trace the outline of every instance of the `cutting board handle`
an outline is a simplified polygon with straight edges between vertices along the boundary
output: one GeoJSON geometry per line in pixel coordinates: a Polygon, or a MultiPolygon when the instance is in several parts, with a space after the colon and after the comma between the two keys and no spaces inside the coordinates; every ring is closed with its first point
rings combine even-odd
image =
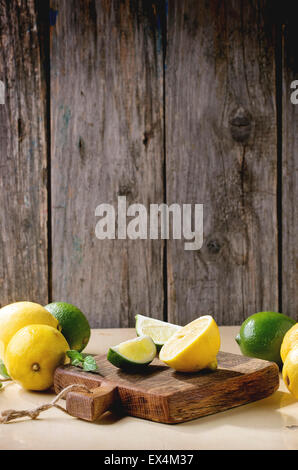
{"type": "Polygon", "coordinates": [[[78,391],[72,391],[67,394],[66,399],[66,409],[69,414],[75,417],[88,421],[96,421],[105,411],[109,410],[112,405],[116,400],[117,394],[117,386],[104,381],[101,386],[90,390],[90,392],[78,391]]]}

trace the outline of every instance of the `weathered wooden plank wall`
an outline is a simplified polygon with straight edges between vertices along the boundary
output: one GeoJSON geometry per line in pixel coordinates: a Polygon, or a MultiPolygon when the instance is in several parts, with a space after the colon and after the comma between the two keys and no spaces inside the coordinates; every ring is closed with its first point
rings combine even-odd
{"type": "Polygon", "coordinates": [[[45,71],[42,62],[44,56],[44,27],[39,10],[34,0],[10,1],[0,1],[0,80],[5,84],[5,104],[0,104],[0,205],[1,209],[0,226],[0,304],[4,305],[12,301],[28,298],[45,304],[48,298],[47,197],[47,116],[45,71]]]}
{"type": "Polygon", "coordinates": [[[163,177],[164,154],[163,143],[163,53],[159,25],[159,4],[153,2],[106,0],[60,0],[52,3],[52,9],[58,11],[57,22],[53,30],[51,54],[52,192],[52,233],[53,259],[52,282],[54,299],[65,299],[81,307],[88,315],[93,325],[112,327],[133,325],[135,313],[149,313],[158,318],[163,318],[163,242],[146,240],[97,240],[94,231],[96,222],[95,209],[98,204],[108,203],[117,208],[118,196],[126,196],[128,205],[134,203],[148,204],[162,201],[164,196],[163,177]]]}
{"type": "Polygon", "coordinates": [[[28,298],[45,304],[48,299],[70,301],[81,307],[93,326],[130,326],[137,312],[183,324],[200,314],[212,313],[220,324],[239,324],[249,314],[264,309],[282,310],[292,317],[297,318],[297,161],[297,109],[289,100],[290,81],[298,78],[294,31],[285,26],[282,45],[282,24],[273,22],[269,0],[238,1],[164,0],[51,0],[51,40],[49,64],[47,28],[41,13],[50,6],[46,2],[27,0],[0,0],[0,78],[6,86],[6,103],[0,106],[0,208],[0,304],[28,298]],[[97,240],[95,236],[95,207],[103,202],[117,206],[118,195],[127,196],[127,203],[204,203],[204,245],[200,251],[184,251],[184,241],[138,240],[97,240]],[[46,73],[51,65],[51,90],[46,73]]]}
{"type": "Polygon", "coordinates": [[[241,321],[250,314],[263,309],[278,310],[277,218],[276,211],[276,168],[277,162],[276,135],[274,26],[266,23],[266,2],[230,1],[199,2],[195,0],[169,2],[166,90],[166,110],[167,188],[168,202],[204,203],[204,247],[198,252],[185,252],[181,242],[168,242],[169,318],[179,324],[203,314],[213,314],[220,323],[227,324],[241,321]]]}
{"type": "Polygon", "coordinates": [[[298,80],[298,55],[297,51],[298,35],[297,25],[293,15],[293,18],[286,18],[286,23],[283,29],[283,86],[282,101],[283,105],[282,116],[282,130],[281,137],[283,146],[282,149],[282,172],[281,183],[282,205],[281,209],[282,213],[282,251],[281,255],[282,265],[282,307],[283,311],[297,319],[298,305],[298,220],[298,207],[297,203],[298,199],[298,104],[294,105],[291,101],[290,97],[292,92],[291,85],[294,80],[298,80]]]}

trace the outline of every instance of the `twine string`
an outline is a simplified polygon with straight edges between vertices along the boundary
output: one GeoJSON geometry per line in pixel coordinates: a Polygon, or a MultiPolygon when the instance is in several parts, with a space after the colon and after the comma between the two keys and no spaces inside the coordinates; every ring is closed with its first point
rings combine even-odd
{"type": "Polygon", "coordinates": [[[12,409],[3,411],[0,416],[0,424],[6,424],[12,421],[26,416],[34,420],[39,416],[39,414],[53,407],[57,408],[65,413],[69,414],[66,409],[59,405],[58,402],[61,399],[65,398],[67,394],[71,391],[78,390],[83,390],[87,392],[91,393],[89,389],[85,385],[81,384],[74,384],[68,386],[61,391],[51,402],[41,405],[33,409],[21,410],[14,410],[12,409]]]}

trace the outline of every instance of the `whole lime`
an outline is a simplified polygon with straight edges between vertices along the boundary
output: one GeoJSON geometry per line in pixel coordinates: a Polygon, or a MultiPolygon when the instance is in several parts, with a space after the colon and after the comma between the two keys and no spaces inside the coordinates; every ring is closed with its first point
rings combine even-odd
{"type": "Polygon", "coordinates": [[[284,314],[269,311],[267,312],[261,312],[254,314],[249,317],[242,323],[239,334],[235,338],[240,347],[241,351],[245,356],[254,357],[274,362],[276,362],[280,367],[282,364],[280,353],[281,346],[285,333],[297,322],[284,314]]]}
{"type": "Polygon", "coordinates": [[[68,343],[71,349],[81,352],[87,345],[89,341],[91,332],[89,323],[87,319],[80,309],[73,305],[65,302],[54,302],[49,304],[45,307],[58,321],[62,329],[61,331],[68,343]]]}

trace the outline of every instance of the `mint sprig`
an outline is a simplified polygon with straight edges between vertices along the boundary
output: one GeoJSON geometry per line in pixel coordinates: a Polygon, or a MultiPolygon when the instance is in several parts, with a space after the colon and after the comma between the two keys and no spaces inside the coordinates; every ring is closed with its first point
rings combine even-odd
{"type": "Polygon", "coordinates": [[[91,372],[97,370],[97,365],[95,360],[93,356],[79,353],[79,352],[75,350],[71,350],[66,352],[67,356],[71,359],[71,365],[81,368],[86,371],[90,371],[91,372]]]}
{"type": "Polygon", "coordinates": [[[83,369],[86,371],[93,371],[97,370],[97,365],[95,360],[94,357],[90,356],[86,356],[83,363],[83,369]]]}
{"type": "Polygon", "coordinates": [[[5,379],[10,379],[10,377],[5,366],[4,362],[0,359],[0,376],[1,376],[5,379]]]}
{"type": "Polygon", "coordinates": [[[78,360],[79,362],[83,362],[84,360],[84,358],[82,354],[75,350],[69,350],[68,352],[67,350],[67,355],[71,360],[72,361],[78,360]]]}

